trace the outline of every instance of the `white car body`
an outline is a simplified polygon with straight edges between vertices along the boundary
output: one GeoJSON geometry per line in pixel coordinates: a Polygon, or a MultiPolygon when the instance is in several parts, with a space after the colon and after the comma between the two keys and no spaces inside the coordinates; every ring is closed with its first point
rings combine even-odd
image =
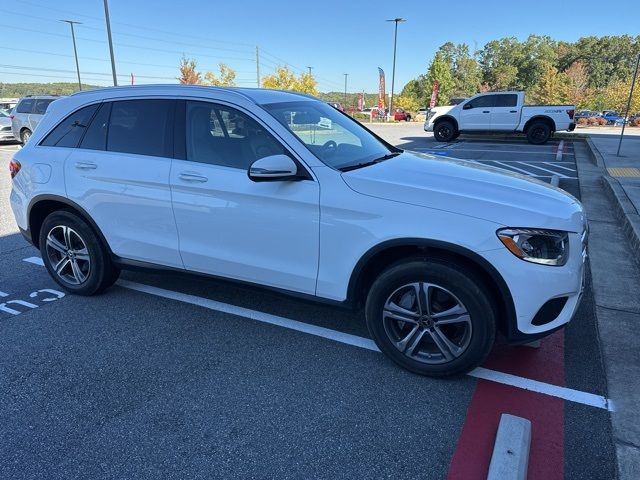
{"type": "Polygon", "coordinates": [[[143,86],[103,89],[80,93],[55,101],[35,131],[30,142],[13,157],[23,167],[14,179],[10,200],[17,224],[28,240],[38,243],[34,216],[40,202],[62,202],[86,216],[104,238],[113,257],[121,263],[163,266],[238,280],[332,302],[352,302],[358,274],[371,256],[393,246],[405,245],[446,250],[474,261],[499,287],[505,310],[507,336],[519,341],[554,330],[568,322],[578,306],[584,274],[584,245],[586,220],[580,203],[564,191],[519,175],[469,162],[406,152],[384,162],[343,173],[322,163],[294,134],[266,112],[263,103],[318,100],[292,93],[264,90],[174,86],[143,86]],[[49,132],[72,111],[96,102],[147,98],[190,99],[228,105],[256,119],[291,152],[308,173],[308,179],[294,182],[251,182],[245,170],[172,158],[40,145],[49,132]],[[524,262],[506,249],[495,233],[506,226],[569,231],[569,258],[564,266],[550,266],[524,262]],[[564,296],[568,299],[554,321],[538,326],[531,321],[548,300],[564,296]]]}
{"type": "Polygon", "coordinates": [[[491,92],[478,94],[461,102],[457,105],[435,107],[430,110],[424,125],[424,131],[432,132],[437,122],[447,118],[452,120],[456,125],[458,132],[525,132],[532,121],[542,119],[549,121],[552,126],[551,131],[572,131],[575,127],[573,116],[576,107],[572,105],[547,105],[525,106],[523,91],[510,91],[508,92],[491,92]],[[491,106],[468,108],[481,99],[486,99],[499,96],[505,106],[491,106]]]}

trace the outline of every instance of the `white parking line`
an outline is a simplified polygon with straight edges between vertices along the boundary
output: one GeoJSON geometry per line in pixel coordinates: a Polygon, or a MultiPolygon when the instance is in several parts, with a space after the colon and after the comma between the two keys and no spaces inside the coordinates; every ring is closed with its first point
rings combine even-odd
{"type": "Polygon", "coordinates": [[[564,145],[564,140],[561,140],[557,148],[556,157],[556,161],[559,162],[562,160],[563,151],[564,145]]]}
{"type": "Polygon", "coordinates": [[[546,165],[558,168],[561,168],[568,171],[575,173],[578,171],[574,168],[571,168],[558,164],[554,162],[540,162],[545,164],[547,164],[546,165]]]}
{"type": "MultiPolygon", "coordinates": [[[[508,169],[511,169],[516,170],[527,175],[531,175],[531,172],[528,171],[508,164],[506,164],[500,161],[494,160],[489,160],[492,162],[499,164],[508,169]]],[[[479,162],[481,161],[476,161],[479,162]]]]}
{"type": "MultiPolygon", "coordinates": [[[[317,336],[345,344],[372,351],[379,352],[378,348],[372,340],[365,338],[258,311],[201,297],[125,280],[118,280],[117,285],[129,289],[156,296],[202,307],[208,309],[246,318],[265,323],[317,336]]],[[[563,399],[569,401],[612,411],[614,406],[610,400],[602,396],[542,382],[480,367],[472,371],[468,375],[473,377],[495,382],[563,399]]],[[[30,257],[22,260],[37,265],[43,265],[42,259],[38,257],[30,257]]]]}

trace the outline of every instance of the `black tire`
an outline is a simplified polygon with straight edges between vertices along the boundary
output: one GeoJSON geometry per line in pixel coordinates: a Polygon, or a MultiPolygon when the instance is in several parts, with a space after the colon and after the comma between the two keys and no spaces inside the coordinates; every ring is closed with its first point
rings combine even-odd
{"type": "Polygon", "coordinates": [[[551,137],[552,131],[548,123],[543,121],[534,121],[528,128],[526,133],[527,139],[529,143],[538,145],[546,143],[549,139],[551,137]]]}
{"type": "Polygon", "coordinates": [[[435,125],[434,130],[434,136],[437,141],[442,142],[448,142],[454,139],[457,131],[452,121],[446,120],[442,120],[435,125]]]}
{"type": "Polygon", "coordinates": [[[22,144],[26,144],[28,141],[32,133],[29,129],[25,128],[20,133],[20,137],[22,144]]]}
{"type": "Polygon", "coordinates": [[[496,333],[496,322],[495,311],[489,296],[482,286],[482,282],[473,273],[462,267],[443,260],[425,259],[414,259],[391,266],[376,279],[369,292],[365,309],[366,321],[369,332],[380,350],[402,367],[414,373],[435,377],[453,376],[465,373],[482,364],[492,348],[496,333]],[[406,311],[416,311],[417,302],[416,293],[423,292],[431,292],[427,318],[412,317],[412,323],[388,316],[399,304],[406,311]],[[443,318],[443,311],[455,312],[443,318]],[[438,344],[452,346],[444,349],[438,348],[438,344]],[[462,310],[454,311],[454,305],[459,305],[462,310]],[[451,343],[442,342],[443,334],[451,343]],[[403,301],[408,294],[409,303],[403,301]],[[403,299],[395,304],[398,298],[403,299]]]}
{"type": "Polygon", "coordinates": [[[40,229],[39,244],[42,257],[44,264],[52,278],[66,291],[79,295],[87,296],[99,293],[114,284],[118,278],[120,271],[111,262],[107,249],[93,229],[79,216],[71,212],[63,210],[54,212],[46,217],[40,229]]]}

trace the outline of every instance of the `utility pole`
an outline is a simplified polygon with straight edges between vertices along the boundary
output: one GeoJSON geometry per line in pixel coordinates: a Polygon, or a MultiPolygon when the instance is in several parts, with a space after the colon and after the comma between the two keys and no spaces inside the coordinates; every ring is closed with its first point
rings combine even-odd
{"type": "Polygon", "coordinates": [[[313,68],[312,66],[307,66],[308,70],[308,75],[311,76],[311,72],[313,68]]]}
{"type": "Polygon", "coordinates": [[[70,20],[59,20],[63,22],[70,24],[72,37],[74,53],[77,73],[79,90],[82,90],[82,87],[80,75],[78,58],[76,44],[74,28],[74,24],[81,24],[81,22],[74,21],[70,20]]]}
{"type": "Polygon", "coordinates": [[[260,78],[260,71],[259,52],[259,48],[260,47],[256,46],[256,66],[257,82],[257,86],[259,89],[261,85],[260,78]]]}
{"type": "Polygon", "coordinates": [[[343,107],[346,107],[347,101],[347,78],[349,74],[348,73],[344,73],[345,80],[344,95],[344,103],[343,107]]]}
{"type": "Polygon", "coordinates": [[[620,156],[621,145],[626,125],[626,121],[628,117],[636,80],[640,63],[640,53],[637,59],[633,76],[629,95],[625,115],[625,120],[623,123],[622,129],[616,156],[620,156]]]}
{"type": "Polygon", "coordinates": [[[108,0],[104,0],[104,5],[106,25],[108,37],[108,41],[110,53],[110,57],[112,70],[113,80],[114,86],[118,86],[113,48],[112,35],[111,31],[109,11],[108,6],[108,0]]]}
{"type": "Polygon", "coordinates": [[[388,22],[395,22],[394,45],[392,76],[391,94],[390,99],[389,111],[389,115],[394,115],[393,106],[394,85],[395,75],[396,53],[397,39],[397,35],[398,23],[402,22],[406,22],[406,20],[402,18],[394,18],[396,19],[385,20],[388,22]]]}

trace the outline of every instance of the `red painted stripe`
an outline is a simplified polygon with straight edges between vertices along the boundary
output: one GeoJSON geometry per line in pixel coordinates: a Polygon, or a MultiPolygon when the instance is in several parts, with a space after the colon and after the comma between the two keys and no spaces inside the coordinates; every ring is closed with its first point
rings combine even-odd
{"type": "MultiPolygon", "coordinates": [[[[532,437],[529,461],[528,479],[562,480],[564,472],[564,402],[560,399],[484,380],[479,380],[474,391],[460,437],[449,468],[448,478],[458,480],[486,479],[500,417],[503,412],[529,419],[532,423],[532,437]]],[[[497,346],[484,366],[492,369],[558,385],[564,385],[564,333],[560,331],[542,341],[541,348],[497,346]]]]}

